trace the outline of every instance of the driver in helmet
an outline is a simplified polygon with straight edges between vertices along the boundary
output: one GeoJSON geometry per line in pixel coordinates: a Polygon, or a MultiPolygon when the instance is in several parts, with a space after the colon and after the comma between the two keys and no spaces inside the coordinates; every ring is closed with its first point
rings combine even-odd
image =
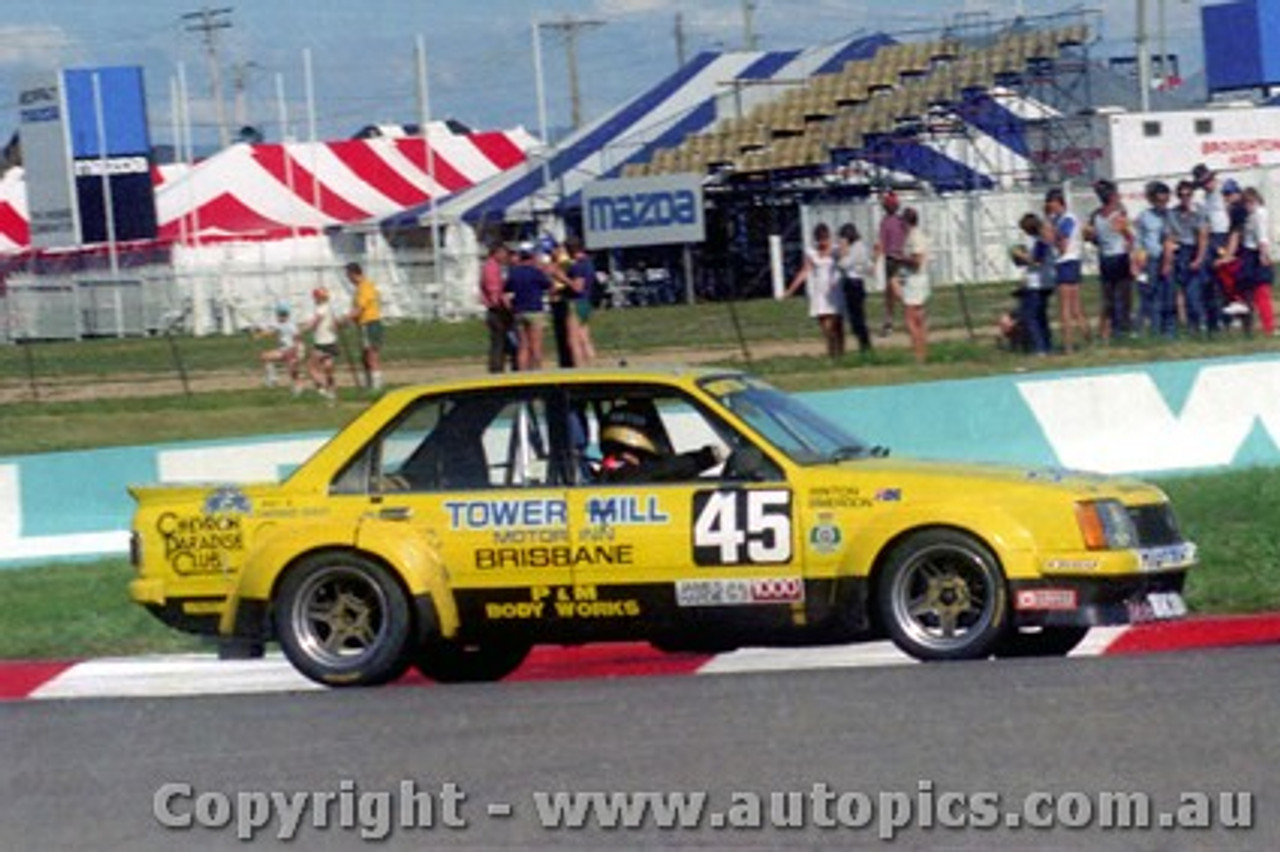
{"type": "Polygon", "coordinates": [[[641,413],[619,405],[609,412],[602,422],[600,443],[603,454],[599,476],[602,482],[650,482],[673,481],[693,478],[724,460],[726,455],[722,448],[709,445],[696,450],[678,454],[665,453],[659,447],[647,418],[641,413]]]}

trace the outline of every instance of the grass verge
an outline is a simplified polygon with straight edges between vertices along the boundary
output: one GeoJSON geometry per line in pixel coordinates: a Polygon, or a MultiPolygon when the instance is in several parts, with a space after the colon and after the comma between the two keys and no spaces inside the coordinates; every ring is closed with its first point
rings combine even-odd
{"type": "MultiPolygon", "coordinates": [[[[168,629],[127,598],[127,583],[133,574],[124,559],[103,562],[0,571],[0,598],[6,602],[6,625],[0,632],[0,659],[75,659],[97,656],[186,651],[211,648],[207,642],[168,629]]],[[[1274,519],[1280,516],[1280,478],[1268,469],[1166,479],[1159,481],[1173,499],[1187,535],[1200,545],[1202,563],[1190,576],[1186,597],[1194,611],[1201,613],[1241,613],[1280,609],[1280,539],[1274,534],[1274,519]]]]}

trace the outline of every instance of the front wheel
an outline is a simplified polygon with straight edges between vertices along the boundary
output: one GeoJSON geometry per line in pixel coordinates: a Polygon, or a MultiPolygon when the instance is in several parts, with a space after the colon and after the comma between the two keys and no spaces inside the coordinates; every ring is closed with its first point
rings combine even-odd
{"type": "Polygon", "coordinates": [[[422,675],[440,683],[467,683],[497,681],[514,672],[523,662],[532,648],[523,644],[489,644],[467,645],[446,640],[434,640],[428,642],[418,653],[414,664],[422,675]]]}
{"type": "Polygon", "coordinates": [[[344,552],[328,552],[306,558],[283,577],[275,600],[276,630],[285,655],[303,675],[328,686],[372,686],[394,680],[406,671],[413,633],[411,609],[405,592],[389,570],[364,556],[344,552]]]}
{"type": "Polygon", "coordinates": [[[922,660],[978,659],[987,657],[1004,632],[1008,609],[1005,580],[997,559],[986,546],[968,534],[938,528],[914,533],[897,545],[890,554],[878,587],[877,600],[879,614],[894,643],[907,654],[922,660]]]}

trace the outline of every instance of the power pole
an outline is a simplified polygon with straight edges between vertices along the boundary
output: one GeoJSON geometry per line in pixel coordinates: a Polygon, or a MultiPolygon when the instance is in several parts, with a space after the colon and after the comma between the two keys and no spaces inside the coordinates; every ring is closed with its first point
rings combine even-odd
{"type": "Polygon", "coordinates": [[[742,0],[742,9],[744,32],[744,50],[750,51],[754,51],[758,49],[758,41],[754,27],[754,14],[757,7],[755,0],[742,0]]]}
{"type": "Polygon", "coordinates": [[[1151,78],[1150,51],[1147,24],[1147,5],[1146,0],[1137,0],[1136,7],[1137,17],[1135,35],[1136,59],[1141,110],[1144,114],[1150,111],[1151,106],[1150,99],[1151,78]]]}
{"type": "Polygon", "coordinates": [[[233,104],[234,120],[237,126],[237,132],[249,124],[247,101],[250,71],[257,71],[260,67],[257,63],[250,61],[241,61],[232,65],[233,87],[233,104]]]}
{"type": "Polygon", "coordinates": [[[686,62],[686,38],[684,26],[684,18],[682,12],[677,12],[675,16],[674,31],[677,61],[677,67],[680,68],[684,66],[686,62]]]}
{"type": "Polygon", "coordinates": [[[581,126],[581,95],[577,56],[578,35],[585,30],[603,26],[606,21],[571,17],[566,15],[561,21],[541,22],[538,26],[555,31],[563,40],[566,50],[566,63],[568,71],[571,104],[572,126],[575,131],[581,126]]]}
{"type": "Polygon", "coordinates": [[[212,98],[214,103],[221,147],[226,148],[230,142],[222,94],[221,75],[216,36],[218,30],[231,28],[232,24],[227,18],[233,10],[229,7],[217,8],[203,7],[200,11],[181,15],[182,20],[189,22],[186,31],[202,33],[210,69],[212,98]]]}

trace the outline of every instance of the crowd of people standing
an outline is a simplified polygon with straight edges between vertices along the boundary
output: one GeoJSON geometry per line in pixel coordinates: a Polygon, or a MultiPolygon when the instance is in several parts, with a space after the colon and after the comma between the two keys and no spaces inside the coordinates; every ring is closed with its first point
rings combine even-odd
{"type": "Polygon", "coordinates": [[[873,350],[866,314],[867,293],[876,273],[876,264],[885,264],[884,320],[879,333],[886,337],[892,330],[895,304],[902,304],[904,321],[916,360],[923,363],[927,356],[927,316],[925,308],[932,292],[928,271],[928,243],[914,208],[902,208],[895,193],[889,192],[880,198],[884,214],[874,247],[869,250],[855,225],[847,222],[839,227],[837,244],[833,244],[829,224],[819,222],[813,230],[813,245],[805,251],[803,263],[782,295],[788,298],[804,287],[811,317],[817,321],[829,356],[837,359],[845,354],[845,325],[846,319],[863,355],[873,350]]]}
{"type": "Polygon", "coordinates": [[[544,364],[544,339],[546,320],[550,316],[557,364],[562,368],[591,366],[596,354],[590,326],[592,308],[591,293],[596,277],[595,267],[581,240],[572,236],[559,245],[548,237],[539,243],[528,241],[519,244],[514,254],[501,242],[492,243],[480,275],[480,298],[485,310],[489,339],[488,370],[497,374],[507,369],[523,371],[541,369],[544,364]]]}
{"type": "Polygon", "coordinates": [[[1079,339],[1091,340],[1091,328],[1079,304],[1080,255],[1085,240],[1097,246],[1101,302],[1096,337],[1105,344],[1116,337],[1176,338],[1179,334],[1213,335],[1238,323],[1248,334],[1257,328],[1266,335],[1276,334],[1272,294],[1272,263],[1269,216],[1262,193],[1254,187],[1243,188],[1232,178],[1223,179],[1202,163],[1174,186],[1155,180],[1145,186],[1143,209],[1131,215],[1115,182],[1103,179],[1093,185],[1099,204],[1083,224],[1067,208],[1062,191],[1053,189],[1045,196],[1044,218],[1028,212],[1018,223],[1027,242],[1012,249],[1013,260],[1024,272],[1017,311],[1003,319],[1001,333],[1017,348],[1043,355],[1054,349],[1046,303],[1054,291],[1060,294],[1062,346],[1070,352],[1079,339]]]}

